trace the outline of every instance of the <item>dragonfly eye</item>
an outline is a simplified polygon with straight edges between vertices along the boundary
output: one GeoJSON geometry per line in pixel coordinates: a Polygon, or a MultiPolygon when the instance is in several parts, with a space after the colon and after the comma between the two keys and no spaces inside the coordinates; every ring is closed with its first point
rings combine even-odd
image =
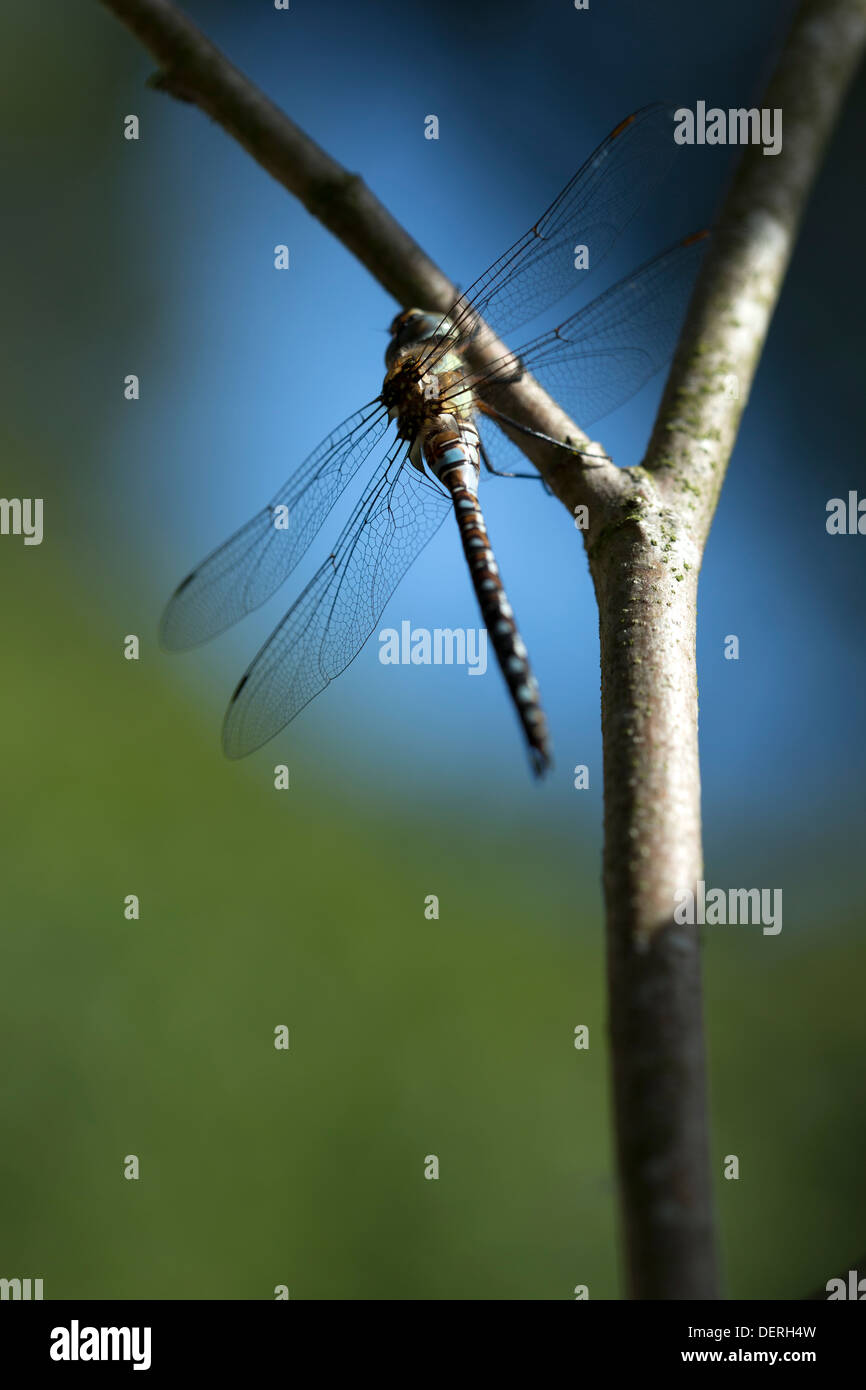
{"type": "Polygon", "coordinates": [[[395,316],[389,328],[390,335],[394,336],[413,324],[421,318],[421,313],[416,309],[408,309],[395,316]]]}

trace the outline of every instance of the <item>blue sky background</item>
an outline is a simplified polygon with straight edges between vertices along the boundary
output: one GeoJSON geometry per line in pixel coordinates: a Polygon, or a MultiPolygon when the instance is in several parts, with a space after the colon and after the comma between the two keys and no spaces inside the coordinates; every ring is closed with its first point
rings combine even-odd
{"type": "MultiPolygon", "coordinates": [[[[131,86],[144,125],[140,145],[126,147],[117,171],[139,283],[120,265],[111,293],[129,306],[118,327],[145,385],[133,427],[124,408],[106,449],[123,452],[123,494],[138,519],[139,564],[153,615],[182,573],[265,501],[332,426],[378,390],[392,301],[340,245],[231,141],[197,113],[131,86]],[[159,331],[142,345],[136,296],[149,298],[159,331]],[[274,272],[271,248],[280,241],[291,246],[292,270],[274,272]]],[[[661,27],[657,10],[637,5],[580,13],[561,5],[480,7],[455,31],[457,11],[380,5],[375,26],[362,8],[295,5],[287,15],[211,3],[188,7],[240,66],[346,167],[356,171],[454,279],[466,285],[531,222],[615,122],[656,96],[731,105],[755,101],[788,6],[734,4],[717,16],[672,4],[661,27]],[[440,118],[439,142],[422,138],[428,112],[440,118]],[[614,48],[620,57],[600,70],[597,56],[614,48]]],[[[842,131],[821,177],[754,389],[709,545],[701,583],[699,646],[703,775],[708,808],[761,821],[770,813],[813,819],[860,795],[850,752],[862,742],[860,629],[862,541],[824,533],[825,500],[858,484],[860,400],[853,346],[863,294],[850,269],[863,222],[862,198],[843,160],[850,136],[842,131]],[[740,637],[739,663],[721,659],[727,633],[740,637]]],[[[567,769],[586,761],[600,781],[597,618],[582,549],[561,507],[532,483],[484,480],[483,501],[503,573],[537,671],[555,742],[558,776],[549,788],[528,788],[521,738],[497,670],[473,680],[460,668],[382,668],[372,640],[352,668],[259,758],[326,743],[353,777],[410,765],[427,783],[452,778],[458,761],[491,792],[533,795],[545,806],[571,796],[567,769]]],[[[688,151],[654,204],[639,214],[590,284],[593,294],[677,236],[711,220],[729,165],[726,150],[688,151]]],[[[404,580],[382,619],[383,625],[470,626],[478,620],[454,527],[446,525],[404,580]]],[[[237,677],[301,585],[293,578],[264,609],[208,648],[171,662],[165,677],[186,688],[217,736],[223,705],[237,677]]],[[[622,465],[640,461],[661,387],[661,376],[594,432],[622,465]]],[[[300,577],[311,573],[339,529],[339,509],[316,541],[300,577]]]]}

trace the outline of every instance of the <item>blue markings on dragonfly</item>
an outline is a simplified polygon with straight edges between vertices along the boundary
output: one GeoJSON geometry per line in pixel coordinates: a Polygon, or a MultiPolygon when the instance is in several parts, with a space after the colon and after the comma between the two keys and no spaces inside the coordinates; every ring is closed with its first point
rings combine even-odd
{"type": "Polygon", "coordinates": [[[478,499],[481,463],[492,469],[478,432],[476,417],[508,420],[496,409],[497,389],[530,371],[581,426],[588,426],[628,399],[670,359],[703,247],[700,236],[688,238],[658,256],[551,330],[497,361],[471,369],[466,356],[482,321],[498,336],[532,320],[583,282],[575,270],[575,247],[587,246],[594,269],[669,167],[675,150],[671,112],[661,103],[637,111],[609,135],[533,227],[461,296],[448,315],[411,308],[393,319],[381,394],[334,430],[263,509],[188,575],[170,600],[162,620],[161,641],[169,651],[189,648],[221,632],[270,598],[302,558],[344,488],[374,452],[378,464],[333,550],[251,663],[231,698],[223,729],[224,752],[242,758],[273,737],[350,664],[370,635],[402,576],[451,511],[455,517],[476,595],[537,773],[550,766],[550,741],[536,681],[497,567],[478,499]]]}

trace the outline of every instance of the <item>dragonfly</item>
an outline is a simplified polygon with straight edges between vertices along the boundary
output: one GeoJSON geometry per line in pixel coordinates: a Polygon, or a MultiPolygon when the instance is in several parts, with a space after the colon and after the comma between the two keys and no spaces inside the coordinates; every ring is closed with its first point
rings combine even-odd
{"type": "MultiPolygon", "coordinates": [[[[672,111],[662,102],[634,112],[608,135],[533,226],[463,293],[446,314],[421,308],[405,308],[392,321],[380,394],[334,429],[263,508],[184,578],[169,601],[161,622],[161,643],[169,651],[186,650],[217,635],[265,602],[280,587],[307,551],[335,503],[364,464],[370,469],[368,482],[332,550],[249,665],[230,698],[222,732],[226,756],[240,759],[269,741],[350,664],[367,641],[401,578],[449,514],[453,514],[482,618],[520,723],[534,773],[543,774],[552,764],[551,740],[534,673],[499,571],[479,501],[481,468],[496,473],[479,427],[489,421],[514,424],[500,407],[504,389],[524,372],[530,372],[582,426],[588,426],[628,400],[670,359],[701,256],[703,232],[671,246],[557,325],[504,357],[471,366],[472,347],[485,327],[499,338],[536,319],[575,289],[589,271],[576,271],[581,247],[594,270],[669,168],[674,152],[672,111]]],[[[559,444],[582,462],[571,440],[559,444]]]]}

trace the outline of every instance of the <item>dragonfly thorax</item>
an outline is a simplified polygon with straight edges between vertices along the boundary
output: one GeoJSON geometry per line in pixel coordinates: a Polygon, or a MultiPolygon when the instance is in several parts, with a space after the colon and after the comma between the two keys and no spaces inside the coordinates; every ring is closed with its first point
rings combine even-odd
{"type": "Polygon", "coordinates": [[[390,325],[391,339],[385,354],[387,370],[382,391],[382,400],[397,425],[398,436],[412,443],[411,460],[417,466],[421,466],[421,451],[430,434],[441,428],[443,422],[471,418],[474,402],[470,387],[465,382],[465,368],[457,346],[458,334],[450,320],[438,314],[413,309],[398,315],[390,325]]]}

